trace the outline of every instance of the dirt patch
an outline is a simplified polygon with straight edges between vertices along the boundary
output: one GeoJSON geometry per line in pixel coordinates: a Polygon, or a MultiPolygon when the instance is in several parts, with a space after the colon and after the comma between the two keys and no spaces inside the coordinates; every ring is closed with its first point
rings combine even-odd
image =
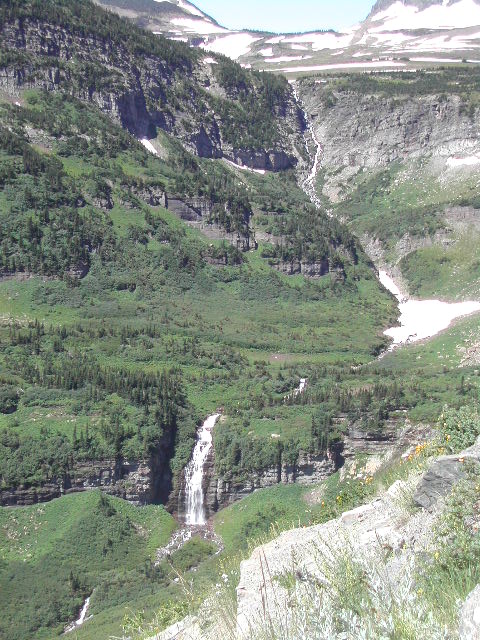
{"type": "Polygon", "coordinates": [[[320,504],[324,498],[325,492],[325,485],[323,484],[317,487],[312,490],[304,494],[303,498],[306,503],[310,506],[314,506],[320,504]]]}

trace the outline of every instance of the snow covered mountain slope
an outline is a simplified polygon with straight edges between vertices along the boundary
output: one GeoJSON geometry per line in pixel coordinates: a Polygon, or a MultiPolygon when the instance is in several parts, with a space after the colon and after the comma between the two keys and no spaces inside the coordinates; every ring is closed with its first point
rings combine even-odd
{"type": "Polygon", "coordinates": [[[294,34],[277,34],[260,32],[228,30],[191,3],[183,0],[94,0],[99,4],[136,21],[139,25],[157,33],[162,33],[171,38],[183,40],[212,52],[221,53],[239,61],[245,66],[291,74],[332,69],[352,69],[387,68],[408,69],[463,62],[480,62],[480,0],[379,0],[364,21],[339,33],[331,30],[294,34]]]}
{"type": "Polygon", "coordinates": [[[210,34],[229,34],[228,30],[218,24],[214,19],[186,0],[94,0],[98,5],[115,12],[124,17],[132,20],[140,26],[156,33],[160,33],[177,40],[190,41],[195,45],[200,44],[204,36],[210,34]]]}

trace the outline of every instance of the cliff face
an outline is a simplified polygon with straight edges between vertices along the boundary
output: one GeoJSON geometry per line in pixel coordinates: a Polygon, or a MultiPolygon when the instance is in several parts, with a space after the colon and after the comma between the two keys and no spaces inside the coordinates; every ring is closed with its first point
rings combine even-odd
{"type": "MultiPolygon", "coordinates": [[[[374,465],[392,450],[405,450],[412,442],[416,442],[419,436],[414,429],[401,429],[397,420],[392,418],[381,433],[370,433],[353,424],[348,428],[343,441],[326,453],[317,455],[304,452],[300,452],[298,459],[294,464],[281,459],[275,466],[253,471],[244,478],[234,478],[226,476],[219,476],[215,469],[215,456],[213,448],[206,462],[203,484],[207,517],[259,489],[269,488],[278,484],[299,484],[305,486],[318,484],[343,467],[345,463],[353,464],[358,455],[368,456],[374,465]]],[[[177,511],[180,518],[184,515],[185,495],[185,486],[182,478],[179,488],[178,497],[174,497],[170,504],[171,509],[177,511]]],[[[346,418],[338,417],[338,424],[343,424],[346,418]]]]}
{"type": "Polygon", "coordinates": [[[81,0],[79,8],[92,13],[95,19],[108,27],[108,35],[102,36],[97,25],[74,25],[71,16],[62,18],[63,7],[58,10],[60,18],[40,13],[19,17],[13,12],[0,24],[1,47],[5,53],[0,70],[0,87],[12,96],[25,88],[42,88],[50,91],[61,90],[94,104],[113,119],[139,138],[155,138],[157,128],[166,131],[182,141],[185,147],[199,156],[209,158],[225,158],[253,168],[280,171],[295,166],[301,157],[297,149],[302,149],[303,118],[288,84],[282,81],[276,86],[275,97],[260,75],[250,74],[222,58],[215,60],[180,43],[173,43],[146,33],[89,3],[81,0]],[[267,100],[265,122],[257,122],[248,105],[259,104],[267,100]],[[242,91],[238,92],[227,74],[241,75],[242,91]]]}
{"type": "Polygon", "coordinates": [[[164,441],[148,459],[136,461],[118,460],[92,460],[81,462],[76,462],[60,476],[54,477],[40,486],[30,487],[0,488],[0,506],[25,506],[49,501],[67,494],[99,489],[106,493],[126,500],[138,506],[155,503],[166,504],[172,491],[173,479],[169,461],[173,454],[173,434],[165,437],[164,441]]]}
{"type": "Polygon", "coordinates": [[[317,139],[322,149],[320,170],[325,174],[323,194],[334,202],[341,200],[347,193],[352,180],[360,172],[385,168],[397,161],[403,162],[426,158],[445,164],[448,159],[458,154],[465,155],[473,154],[479,151],[480,112],[469,107],[460,95],[433,92],[428,95],[388,95],[384,92],[353,91],[343,88],[337,90],[335,82],[308,80],[299,83],[298,91],[312,120],[317,139]]]}
{"type": "MultiPolygon", "coordinates": [[[[277,466],[269,468],[256,470],[244,481],[232,480],[225,477],[220,477],[216,474],[214,453],[213,448],[206,462],[205,467],[203,485],[205,496],[205,507],[207,518],[228,505],[247,496],[256,490],[270,487],[280,484],[291,484],[295,483],[305,485],[317,483],[333,474],[337,469],[341,458],[333,451],[326,455],[313,455],[301,452],[297,464],[290,464],[280,461],[277,466]]],[[[183,518],[185,505],[185,485],[182,478],[176,503],[179,517],[183,518]]]]}
{"type": "Polygon", "coordinates": [[[325,455],[316,455],[300,452],[299,459],[295,464],[289,464],[281,460],[277,466],[253,472],[243,482],[220,477],[211,476],[207,486],[206,501],[209,512],[212,513],[233,503],[245,497],[258,489],[262,489],[274,486],[278,484],[289,484],[312,485],[318,483],[332,475],[339,467],[341,459],[337,452],[333,451],[325,455]]]}
{"type": "Polygon", "coordinates": [[[0,490],[0,506],[25,506],[52,500],[66,494],[80,492],[98,488],[107,493],[127,500],[137,505],[145,505],[154,501],[155,493],[153,481],[152,464],[148,461],[131,463],[127,462],[119,463],[112,460],[76,464],[72,470],[68,472],[62,477],[53,479],[48,483],[40,487],[11,489],[0,490]]]}

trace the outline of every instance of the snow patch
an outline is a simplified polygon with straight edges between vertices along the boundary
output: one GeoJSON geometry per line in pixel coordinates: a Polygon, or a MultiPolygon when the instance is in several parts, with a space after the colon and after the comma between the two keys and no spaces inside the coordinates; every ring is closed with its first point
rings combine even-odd
{"type": "Polygon", "coordinates": [[[259,174],[261,175],[265,175],[266,171],[261,169],[254,169],[246,166],[240,165],[237,164],[232,161],[225,158],[224,157],[224,161],[235,168],[246,171],[259,174]]]}
{"type": "Polygon", "coordinates": [[[432,5],[422,10],[412,5],[406,5],[399,0],[385,10],[374,15],[371,19],[373,23],[381,23],[369,30],[392,31],[426,29],[440,29],[463,28],[480,24],[480,6],[473,0],[461,0],[452,5],[432,5]]]}
{"type": "Polygon", "coordinates": [[[462,59],[445,58],[425,57],[412,57],[411,56],[410,61],[417,62],[428,62],[451,63],[457,63],[462,62],[462,59]]]}
{"type": "Polygon", "coordinates": [[[460,158],[454,156],[447,159],[447,166],[451,168],[455,168],[465,166],[472,166],[480,164],[480,158],[478,155],[471,156],[460,158]]]}
{"type": "Polygon", "coordinates": [[[414,343],[434,336],[449,327],[453,320],[480,311],[480,301],[469,301],[457,303],[449,303],[436,300],[417,300],[405,298],[392,278],[384,271],[379,271],[379,281],[398,299],[400,315],[399,321],[401,326],[388,329],[383,333],[393,339],[390,350],[399,345],[414,343]]]}
{"type": "Polygon", "coordinates": [[[320,51],[324,49],[341,49],[346,47],[350,44],[352,37],[351,33],[344,34],[340,34],[333,32],[321,32],[317,33],[308,33],[297,36],[285,36],[282,42],[290,44],[296,44],[301,43],[310,44],[313,51],[320,51]]]}
{"type": "Polygon", "coordinates": [[[348,69],[385,68],[387,67],[392,68],[402,68],[406,67],[406,63],[391,61],[375,61],[373,62],[357,62],[347,63],[329,64],[310,66],[289,67],[280,69],[278,70],[287,73],[318,71],[332,69],[348,69]]]}
{"type": "Polygon", "coordinates": [[[258,53],[265,57],[268,57],[273,56],[273,48],[271,47],[263,49],[262,49],[258,51],[258,53]]]}
{"type": "Polygon", "coordinates": [[[217,38],[211,42],[201,45],[206,50],[222,54],[234,59],[236,59],[251,52],[251,47],[253,43],[258,41],[260,38],[247,33],[236,32],[226,36],[217,38]]]}
{"type": "Polygon", "coordinates": [[[312,58],[312,56],[281,56],[279,57],[270,58],[266,60],[265,61],[265,62],[270,63],[278,63],[285,62],[298,61],[312,58]]]}
{"type": "Polygon", "coordinates": [[[178,6],[183,9],[189,13],[200,17],[205,18],[205,14],[204,14],[196,7],[190,3],[186,2],[183,0],[178,0],[178,6]]]}
{"type": "Polygon", "coordinates": [[[141,143],[148,151],[157,156],[159,155],[157,151],[150,141],[148,139],[144,138],[140,140],[141,143]]]}
{"type": "Polygon", "coordinates": [[[218,61],[213,58],[209,57],[207,57],[203,59],[203,63],[206,64],[218,64],[218,61]]]}
{"type": "Polygon", "coordinates": [[[206,20],[199,20],[187,18],[174,18],[170,21],[175,25],[181,27],[187,32],[196,34],[205,35],[228,32],[228,30],[218,25],[216,25],[206,20]]]}

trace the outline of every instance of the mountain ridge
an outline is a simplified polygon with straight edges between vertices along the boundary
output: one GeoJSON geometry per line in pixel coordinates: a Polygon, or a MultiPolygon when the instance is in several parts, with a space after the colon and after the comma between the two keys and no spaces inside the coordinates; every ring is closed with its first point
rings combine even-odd
{"type": "MultiPolygon", "coordinates": [[[[143,26],[161,32],[174,39],[180,39],[195,47],[226,55],[248,67],[271,70],[277,73],[288,74],[346,68],[365,70],[376,68],[396,68],[400,70],[444,64],[460,63],[464,60],[480,61],[480,5],[478,0],[454,0],[447,3],[443,0],[381,0],[376,3],[364,21],[342,32],[329,30],[292,34],[276,34],[246,30],[230,30],[205,22],[195,30],[195,21],[168,20],[156,27],[145,21],[140,12],[134,10],[142,0],[120,0],[123,6],[128,5],[133,13],[130,17],[143,26]]],[[[120,10],[115,0],[107,0],[111,9],[120,10]]]]}

